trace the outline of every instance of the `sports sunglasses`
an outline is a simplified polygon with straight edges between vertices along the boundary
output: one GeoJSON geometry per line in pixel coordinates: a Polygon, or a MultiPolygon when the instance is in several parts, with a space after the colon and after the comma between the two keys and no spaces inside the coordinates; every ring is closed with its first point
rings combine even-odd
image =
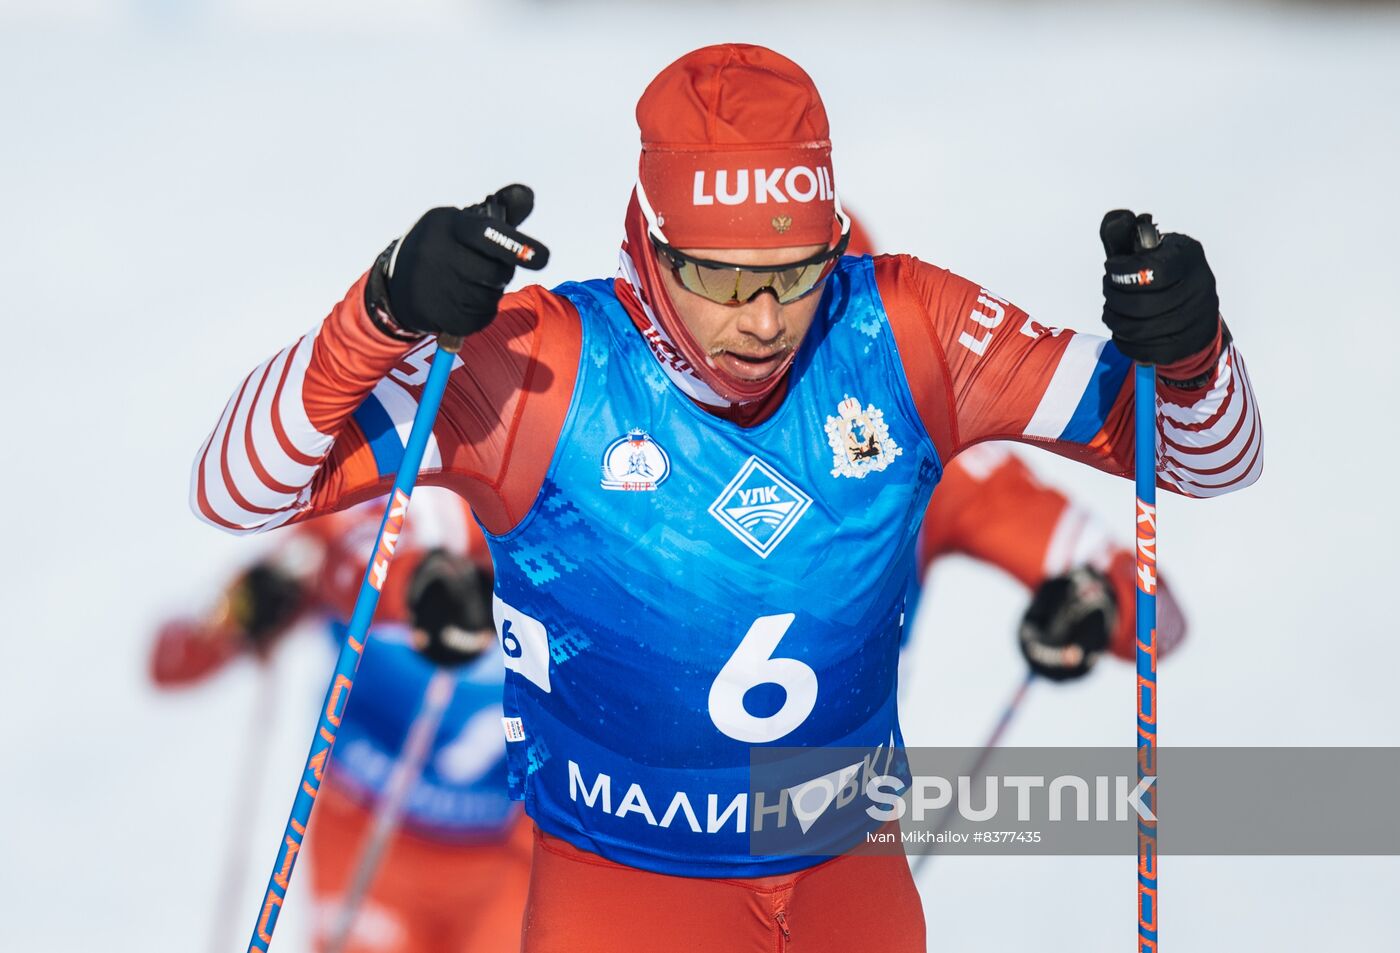
{"type": "Polygon", "coordinates": [[[794,302],[819,289],[849,245],[851,221],[837,203],[837,215],[841,233],[835,245],[801,261],[776,265],[739,265],[690,256],[671,245],[661,237],[649,205],[642,194],[644,212],[648,220],[650,238],[659,255],[669,264],[676,279],[685,289],[718,304],[733,306],[744,305],[760,293],[771,289],[780,305],[794,302]]]}

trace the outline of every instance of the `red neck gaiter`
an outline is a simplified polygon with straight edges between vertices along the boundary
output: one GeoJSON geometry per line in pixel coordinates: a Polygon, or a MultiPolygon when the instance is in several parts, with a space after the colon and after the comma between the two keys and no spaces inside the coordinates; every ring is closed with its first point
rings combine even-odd
{"type": "Polygon", "coordinates": [[[685,393],[700,404],[719,409],[762,401],[783,383],[796,351],[789,353],[781,367],[768,377],[759,381],[742,380],[715,367],[677,313],[660,275],[661,264],[647,233],[647,225],[635,194],[630,201],[615,290],[620,301],[668,375],[685,393]]]}

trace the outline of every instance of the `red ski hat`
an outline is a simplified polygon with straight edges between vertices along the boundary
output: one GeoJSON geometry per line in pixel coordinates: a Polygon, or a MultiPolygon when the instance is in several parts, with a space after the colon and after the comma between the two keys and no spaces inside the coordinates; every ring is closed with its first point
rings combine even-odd
{"type": "Polygon", "coordinates": [[[759,248],[828,244],[839,234],[827,115],[819,94],[809,75],[798,64],[763,46],[723,44],[692,51],[665,68],[647,87],[635,108],[643,146],[639,166],[640,195],[654,235],[674,246],[690,248],[759,248]]]}

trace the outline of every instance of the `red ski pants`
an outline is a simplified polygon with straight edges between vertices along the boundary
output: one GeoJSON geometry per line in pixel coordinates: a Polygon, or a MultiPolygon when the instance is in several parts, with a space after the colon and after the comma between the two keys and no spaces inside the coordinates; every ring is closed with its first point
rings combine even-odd
{"type": "Polygon", "coordinates": [[[797,873],[753,879],[706,879],[663,875],[617,864],[536,830],[529,895],[525,917],[521,953],[651,953],[677,951],[712,953],[848,953],[872,949],[887,953],[925,953],[925,927],[921,903],[903,853],[843,856],[797,873]]]}
{"type": "MultiPolygon", "coordinates": [[[[400,831],[386,849],[379,871],[359,913],[346,953],[514,953],[518,950],[521,920],[529,878],[533,824],[522,813],[504,842],[456,845],[400,831]]],[[[322,787],[306,843],[311,885],[316,901],[316,949],[324,949],[373,822],[372,812],[354,802],[328,775],[322,787]]]]}

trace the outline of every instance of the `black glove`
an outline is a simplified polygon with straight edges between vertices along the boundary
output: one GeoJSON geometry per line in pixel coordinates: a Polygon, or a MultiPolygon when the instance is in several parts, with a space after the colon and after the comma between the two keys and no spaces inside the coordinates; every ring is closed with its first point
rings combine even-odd
{"type": "Polygon", "coordinates": [[[1118,618],[1118,610],[1113,589],[1107,577],[1093,568],[1082,566],[1064,575],[1047,580],[1036,590],[1019,628],[1019,646],[1032,671],[1052,681],[1064,681],[1084,676],[1107,647],[1118,618]]]}
{"type": "Polygon", "coordinates": [[[467,336],[482,329],[494,319],[499,301],[517,266],[538,270],[546,265],[550,252],[540,243],[515,229],[533,210],[534,194],[527,186],[516,184],[505,187],[476,205],[465,208],[441,207],[428,210],[400,240],[379,256],[366,287],[366,302],[370,315],[383,330],[394,335],[394,329],[385,325],[385,314],[402,329],[413,332],[467,336]]]}
{"type": "Polygon", "coordinates": [[[1105,263],[1103,319],[1121,353],[1136,361],[1158,365],[1171,364],[1201,352],[1215,337],[1219,323],[1219,304],[1214,277],[1200,243],[1184,234],[1170,233],[1159,238],[1149,214],[1135,215],[1129,210],[1115,210],[1105,214],[1099,231],[1107,258],[1105,263]]]}
{"type": "Polygon", "coordinates": [[[409,579],[406,598],[415,647],[428,660],[441,667],[454,667],[470,662],[486,650],[495,638],[492,608],[492,588],[484,572],[473,561],[441,549],[434,549],[425,554],[409,579]]]}
{"type": "Polygon", "coordinates": [[[263,653],[293,622],[305,606],[305,593],[300,581],[284,570],[266,563],[259,563],[246,570],[225,592],[225,609],[228,620],[252,649],[263,653]]]}

